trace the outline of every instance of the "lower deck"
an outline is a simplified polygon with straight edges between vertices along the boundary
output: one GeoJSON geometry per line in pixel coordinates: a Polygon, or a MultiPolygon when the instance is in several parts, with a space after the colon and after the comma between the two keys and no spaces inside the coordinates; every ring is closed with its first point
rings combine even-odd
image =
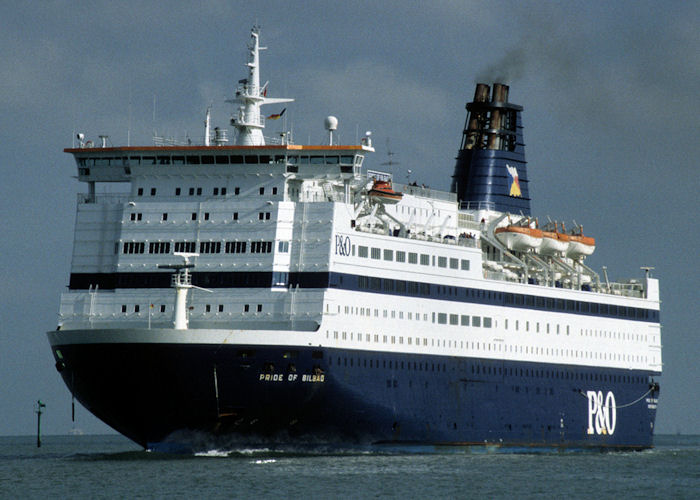
{"type": "Polygon", "coordinates": [[[89,410],[118,431],[142,445],[161,442],[177,431],[190,430],[230,436],[252,443],[269,440],[327,443],[388,443],[606,448],[644,448],[652,446],[658,387],[651,382],[652,373],[634,371],[444,356],[392,353],[319,347],[220,344],[116,343],[71,344],[60,339],[67,331],[55,335],[51,342],[59,371],[72,393],[89,410]]]}

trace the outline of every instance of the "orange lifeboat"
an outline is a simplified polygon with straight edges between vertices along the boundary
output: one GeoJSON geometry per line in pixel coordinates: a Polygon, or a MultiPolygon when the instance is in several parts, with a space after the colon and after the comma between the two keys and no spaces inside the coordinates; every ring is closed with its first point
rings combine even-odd
{"type": "Polygon", "coordinates": [[[368,195],[373,199],[389,204],[395,204],[402,200],[403,194],[404,193],[393,191],[391,182],[382,180],[375,180],[372,187],[368,192],[368,195]]]}
{"type": "Polygon", "coordinates": [[[543,233],[540,229],[511,225],[498,228],[495,231],[496,238],[510,250],[517,251],[524,251],[533,250],[539,248],[542,242],[542,237],[543,233]]]}

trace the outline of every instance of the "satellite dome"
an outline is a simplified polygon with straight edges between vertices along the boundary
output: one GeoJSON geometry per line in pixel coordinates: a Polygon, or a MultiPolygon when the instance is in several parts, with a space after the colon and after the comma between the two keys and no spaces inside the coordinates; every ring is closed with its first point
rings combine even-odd
{"type": "Polygon", "coordinates": [[[324,123],[325,129],[330,131],[335,130],[337,130],[338,123],[338,119],[334,116],[329,116],[325,118],[324,123]]]}

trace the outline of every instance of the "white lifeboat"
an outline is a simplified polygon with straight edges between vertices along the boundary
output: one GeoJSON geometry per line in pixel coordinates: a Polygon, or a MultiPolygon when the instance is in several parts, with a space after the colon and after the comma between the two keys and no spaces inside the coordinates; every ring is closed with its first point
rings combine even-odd
{"type": "Polygon", "coordinates": [[[538,249],[542,242],[542,232],[540,229],[511,225],[495,229],[495,237],[510,250],[517,251],[525,251],[538,249]]]}
{"type": "Polygon", "coordinates": [[[581,234],[573,234],[569,236],[569,246],[565,256],[575,259],[586,256],[590,256],[595,250],[595,239],[592,237],[588,237],[581,234]]]}
{"type": "Polygon", "coordinates": [[[551,255],[564,254],[568,251],[570,243],[570,237],[568,235],[554,231],[542,231],[542,243],[539,249],[539,253],[543,255],[551,255]]]}

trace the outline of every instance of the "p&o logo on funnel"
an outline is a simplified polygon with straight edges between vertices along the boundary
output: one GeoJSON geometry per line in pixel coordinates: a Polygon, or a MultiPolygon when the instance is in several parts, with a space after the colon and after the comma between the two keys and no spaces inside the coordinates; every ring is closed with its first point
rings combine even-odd
{"type": "Polygon", "coordinates": [[[510,184],[509,196],[516,197],[521,197],[522,195],[520,187],[518,173],[517,168],[506,164],[506,168],[510,179],[509,186],[510,184]]]}

